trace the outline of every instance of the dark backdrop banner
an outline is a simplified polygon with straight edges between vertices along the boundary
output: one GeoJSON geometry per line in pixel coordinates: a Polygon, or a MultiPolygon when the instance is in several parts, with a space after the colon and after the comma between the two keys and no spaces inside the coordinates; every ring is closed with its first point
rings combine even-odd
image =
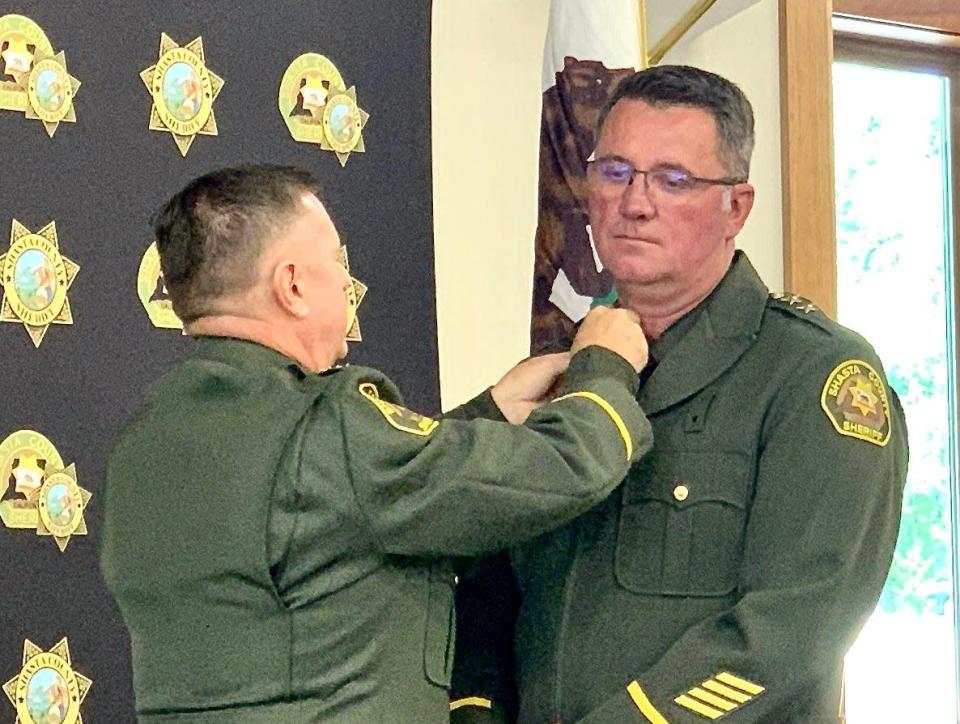
{"type": "MultiPolygon", "coordinates": [[[[100,577],[97,558],[105,459],[122,426],[136,408],[149,384],[188,352],[193,342],[175,330],[153,327],[137,295],[138,267],[152,238],[147,219],[162,201],[193,177],[218,167],[245,162],[275,162],[304,166],[321,178],[324,198],[348,248],[352,274],[370,288],[358,312],[364,341],[351,345],[350,362],[378,367],[397,380],[411,407],[430,412],[439,409],[430,168],[430,0],[354,0],[350,2],[274,0],[270,2],[106,0],[78,2],[20,0],[0,3],[0,16],[23,14],[42,28],[55,52],[65,51],[67,71],[82,83],[74,101],[77,123],[60,123],[51,139],[40,121],[11,110],[0,110],[0,255],[8,251],[13,219],[35,233],[54,220],[61,253],[80,267],[67,294],[74,324],[50,326],[38,349],[22,324],[0,322],[0,442],[22,429],[38,432],[52,443],[64,464],[75,463],[79,486],[93,493],[84,517],[90,534],[72,536],[62,553],[54,538],[0,524],[0,608],[0,686],[16,678],[22,669],[25,639],[47,652],[66,636],[73,669],[93,682],[80,710],[91,723],[133,721],[128,636],[100,577]],[[344,167],[334,152],[292,139],[278,108],[278,91],[286,68],[299,56],[310,51],[329,57],[370,117],[362,132],[365,153],[351,153],[344,167]],[[161,32],[183,46],[202,35],[206,66],[225,82],[213,105],[218,135],[198,135],[183,157],[170,133],[148,130],[152,101],[139,73],[158,62],[161,32]]],[[[29,449],[0,471],[4,500],[24,500],[15,488],[56,455],[29,449]]],[[[15,721],[15,707],[1,696],[0,721],[15,721]]]]}

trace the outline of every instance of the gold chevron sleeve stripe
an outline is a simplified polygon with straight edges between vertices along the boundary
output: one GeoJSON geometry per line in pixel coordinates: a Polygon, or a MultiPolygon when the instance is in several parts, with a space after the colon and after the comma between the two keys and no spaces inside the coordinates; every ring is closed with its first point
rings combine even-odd
{"type": "Polygon", "coordinates": [[[669,724],[665,718],[659,713],[649,700],[638,683],[635,680],[628,685],[627,690],[631,698],[639,710],[650,724],[669,724]]]}
{"type": "Polygon", "coordinates": [[[705,702],[725,711],[731,711],[737,708],[738,704],[723,698],[698,687],[695,687],[686,693],[695,698],[705,702]]]}
{"type": "Polygon", "coordinates": [[[488,709],[492,709],[492,702],[488,699],[480,697],[467,697],[450,702],[449,707],[451,711],[464,707],[473,706],[488,709]]]}
{"type": "Polygon", "coordinates": [[[764,687],[758,685],[733,675],[727,672],[722,672],[713,677],[725,684],[739,689],[752,695],[756,695],[765,691],[764,687]]]}
{"type": "Polygon", "coordinates": [[[675,703],[692,711],[710,719],[716,719],[723,716],[724,712],[718,709],[716,709],[686,695],[680,695],[674,699],[675,703]]]}
{"type": "Polygon", "coordinates": [[[744,703],[750,700],[751,696],[740,691],[726,686],[712,679],[703,683],[701,686],[736,702],[740,703],[744,703]]]}
{"type": "Polygon", "coordinates": [[[616,426],[625,444],[626,450],[626,455],[628,460],[632,457],[633,445],[630,433],[619,414],[610,403],[595,393],[587,391],[578,391],[557,398],[554,402],[558,402],[567,399],[578,397],[582,397],[591,400],[602,408],[612,420],[616,426]]]}

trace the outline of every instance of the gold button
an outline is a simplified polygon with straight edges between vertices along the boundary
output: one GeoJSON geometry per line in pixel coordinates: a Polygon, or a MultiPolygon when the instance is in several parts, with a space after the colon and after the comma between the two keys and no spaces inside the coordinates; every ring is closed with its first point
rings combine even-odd
{"type": "Polygon", "coordinates": [[[673,494],[676,500],[681,502],[687,499],[689,494],[689,490],[686,485],[681,484],[674,489],[673,494]]]}

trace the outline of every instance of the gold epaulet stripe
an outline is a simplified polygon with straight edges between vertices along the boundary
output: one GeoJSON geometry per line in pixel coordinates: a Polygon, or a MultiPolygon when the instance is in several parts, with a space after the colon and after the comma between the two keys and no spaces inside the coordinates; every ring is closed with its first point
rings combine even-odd
{"type": "Polygon", "coordinates": [[[736,702],[744,703],[753,698],[749,695],[726,686],[714,680],[707,680],[701,686],[736,702]]]}
{"type": "Polygon", "coordinates": [[[735,687],[752,695],[757,695],[765,691],[764,687],[745,680],[727,672],[722,672],[714,676],[717,680],[730,686],[735,687]]]}
{"type": "Polygon", "coordinates": [[[714,720],[734,711],[765,691],[764,687],[727,672],[720,672],[702,683],[691,688],[674,699],[674,703],[706,718],[714,720]]]}
{"type": "Polygon", "coordinates": [[[675,703],[710,719],[716,719],[722,716],[724,712],[707,705],[686,695],[682,695],[675,698],[675,703]]]}
{"type": "Polygon", "coordinates": [[[650,724],[669,724],[665,718],[660,714],[649,700],[636,680],[628,685],[627,690],[631,698],[640,711],[650,724]]]}
{"type": "Polygon", "coordinates": [[[626,448],[626,455],[628,460],[632,457],[633,447],[631,436],[622,418],[612,405],[600,396],[595,393],[587,391],[576,391],[558,398],[553,402],[557,402],[572,398],[581,397],[592,401],[601,407],[613,421],[623,440],[626,448]]]}
{"type": "Polygon", "coordinates": [[[450,702],[449,707],[451,711],[464,707],[473,706],[488,709],[492,709],[492,701],[488,699],[480,697],[467,697],[450,702]]]}

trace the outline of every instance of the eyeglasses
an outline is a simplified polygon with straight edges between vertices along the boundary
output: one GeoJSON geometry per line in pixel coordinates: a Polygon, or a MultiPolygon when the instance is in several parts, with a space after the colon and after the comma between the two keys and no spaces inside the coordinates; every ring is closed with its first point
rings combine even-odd
{"type": "Polygon", "coordinates": [[[631,185],[638,174],[643,176],[646,191],[653,189],[668,195],[679,195],[690,192],[702,185],[715,185],[732,186],[744,183],[748,180],[742,177],[705,178],[696,176],[684,170],[673,168],[656,168],[645,170],[635,168],[628,162],[618,158],[607,157],[587,161],[588,181],[605,190],[619,192],[631,185]]]}

